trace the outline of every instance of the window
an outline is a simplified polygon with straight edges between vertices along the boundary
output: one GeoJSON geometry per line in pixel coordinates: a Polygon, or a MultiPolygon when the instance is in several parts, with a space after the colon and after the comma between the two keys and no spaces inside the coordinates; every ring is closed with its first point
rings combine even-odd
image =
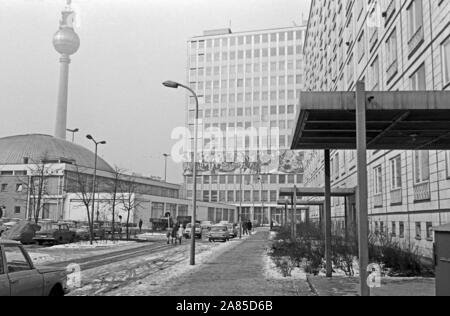
{"type": "Polygon", "coordinates": [[[20,214],[21,212],[21,207],[19,206],[15,206],[14,209],[14,213],[16,214],[20,214]]]}
{"type": "Polygon", "coordinates": [[[446,164],[447,174],[447,178],[450,178],[450,151],[446,151],[446,164]]]}
{"type": "Polygon", "coordinates": [[[371,83],[371,89],[374,91],[378,91],[380,87],[379,84],[379,58],[377,57],[373,62],[371,65],[370,70],[370,74],[369,78],[371,83]]]}
{"type": "Polygon", "coordinates": [[[429,152],[427,151],[415,151],[414,154],[414,183],[417,184],[429,181],[429,152]]]}
{"type": "Polygon", "coordinates": [[[401,188],[402,186],[401,165],[401,156],[398,156],[390,160],[391,176],[391,190],[396,190],[401,188]]]}
{"type": "Polygon", "coordinates": [[[412,90],[421,91],[422,91],[426,90],[425,73],[425,66],[423,63],[419,68],[410,78],[410,86],[412,90]]]}
{"type": "Polygon", "coordinates": [[[209,202],[210,200],[210,198],[209,191],[203,191],[203,201],[205,202],[209,202]]]}
{"type": "Polygon", "coordinates": [[[230,202],[235,202],[234,197],[234,191],[228,191],[227,194],[227,201],[230,202]]]}
{"type": "Polygon", "coordinates": [[[1,184],[1,192],[6,192],[7,190],[7,188],[8,184],[1,184]]]}
{"type": "Polygon", "coordinates": [[[388,75],[388,80],[393,78],[392,77],[396,74],[398,68],[397,57],[397,34],[396,30],[394,30],[386,42],[387,67],[388,67],[386,71],[388,75]]]}
{"type": "Polygon", "coordinates": [[[450,38],[448,38],[442,45],[442,63],[443,81],[443,85],[446,86],[450,84],[450,38]]]}
{"type": "Polygon", "coordinates": [[[421,222],[416,222],[416,228],[415,230],[416,234],[416,238],[417,240],[421,240],[422,239],[421,230],[421,222]]]}
{"type": "Polygon", "coordinates": [[[416,33],[421,30],[423,22],[423,15],[422,0],[414,0],[408,8],[407,10],[408,14],[408,40],[412,40],[416,33]]]}
{"type": "Polygon", "coordinates": [[[433,223],[431,222],[427,222],[426,224],[426,228],[427,240],[429,241],[433,241],[433,231],[432,226],[433,228],[433,223]]]}
{"type": "Polygon", "coordinates": [[[396,227],[396,222],[392,222],[391,232],[391,236],[396,237],[397,233],[396,235],[397,230],[396,227]]]}
{"type": "MultiPolygon", "coordinates": [[[[382,173],[382,169],[381,165],[374,168],[374,195],[381,195],[383,191],[382,173]]],[[[381,205],[378,203],[376,203],[376,205],[381,205]]]]}
{"type": "Polygon", "coordinates": [[[404,222],[400,221],[402,222],[399,222],[399,238],[404,238],[404,233],[405,229],[404,226],[404,222]]]}
{"type": "Polygon", "coordinates": [[[27,271],[32,269],[32,267],[27,259],[24,254],[21,248],[17,246],[13,246],[6,245],[4,248],[8,273],[14,273],[23,271],[27,271]]]}

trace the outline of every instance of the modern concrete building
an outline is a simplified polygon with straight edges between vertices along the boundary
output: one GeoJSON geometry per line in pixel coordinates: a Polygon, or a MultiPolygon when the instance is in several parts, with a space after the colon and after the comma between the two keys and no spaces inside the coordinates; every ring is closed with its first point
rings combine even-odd
{"type": "MultiPolygon", "coordinates": [[[[443,1],[411,0],[357,1],[340,1],[312,0],[311,9],[304,47],[305,61],[305,91],[354,91],[356,81],[365,81],[367,91],[450,90],[450,3],[443,1]]],[[[381,150],[368,152],[369,214],[371,232],[383,232],[408,245],[417,246],[423,255],[431,257],[433,246],[433,233],[431,228],[450,222],[450,153],[442,150],[422,151],[381,150]]],[[[348,150],[335,150],[331,152],[332,186],[336,188],[354,188],[356,184],[356,152],[348,150]]],[[[312,151],[305,154],[305,186],[310,187],[323,187],[323,162],[324,156],[322,151],[312,151]]],[[[343,224],[345,215],[354,217],[354,200],[334,197],[332,213],[336,227],[343,224]]],[[[425,118],[420,127],[423,134],[428,124],[425,118]]],[[[312,216],[319,217],[317,212],[311,212],[312,216]]],[[[386,127],[394,123],[386,121],[386,127]]],[[[411,138],[422,136],[411,134],[411,138]]],[[[402,125],[400,117],[397,124],[402,125]]]]}
{"type": "MultiPolygon", "coordinates": [[[[34,219],[37,212],[39,220],[59,221],[64,220],[78,221],[87,222],[86,202],[91,203],[95,154],[89,150],[76,144],[48,135],[31,134],[0,138],[0,218],[34,219]]],[[[129,174],[119,174],[117,199],[122,201],[122,196],[131,203],[116,203],[115,221],[119,222],[122,215],[122,222],[126,221],[127,213],[126,206],[131,206],[130,223],[138,223],[141,218],[145,228],[150,227],[150,219],[160,219],[170,213],[171,217],[192,215],[192,202],[180,196],[180,185],[160,181],[152,178],[129,174]]],[[[97,188],[95,198],[94,220],[112,221],[112,204],[116,172],[106,161],[98,156],[97,169],[97,188]]],[[[218,203],[201,203],[198,207],[198,220],[207,220],[208,212],[216,214],[219,220],[237,218],[237,212],[235,207],[218,203]]]]}
{"type": "MultiPolygon", "coordinates": [[[[242,206],[242,218],[256,220],[259,224],[270,225],[270,218],[279,223],[281,211],[277,211],[280,186],[303,185],[302,152],[288,152],[295,116],[298,110],[297,100],[303,81],[303,47],[305,27],[288,27],[284,28],[234,33],[229,29],[205,31],[203,35],[191,38],[188,42],[188,55],[187,80],[190,86],[199,95],[199,172],[197,197],[200,201],[230,203],[237,206],[242,206]],[[214,138],[219,139],[220,146],[212,146],[214,138]],[[215,156],[215,160],[207,159],[208,155],[215,156]]],[[[191,135],[194,135],[195,113],[195,98],[188,97],[186,109],[186,122],[191,135]]],[[[192,164],[186,164],[185,183],[188,199],[193,197],[192,164]]],[[[189,153],[192,161],[193,151],[190,145],[189,153]]]]}

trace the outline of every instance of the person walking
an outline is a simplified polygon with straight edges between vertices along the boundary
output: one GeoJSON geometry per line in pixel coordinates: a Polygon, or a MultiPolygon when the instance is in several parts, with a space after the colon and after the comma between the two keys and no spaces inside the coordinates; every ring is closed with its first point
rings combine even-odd
{"type": "Polygon", "coordinates": [[[139,224],[139,230],[140,234],[142,231],[142,227],[143,223],[142,219],[140,219],[139,224]]]}
{"type": "Polygon", "coordinates": [[[252,231],[253,227],[252,228],[252,223],[249,219],[247,225],[247,226],[249,234],[250,235],[252,235],[252,231]]]}
{"type": "Polygon", "coordinates": [[[248,233],[248,227],[247,222],[245,219],[242,224],[243,234],[243,235],[247,235],[248,233]]]}
{"type": "Polygon", "coordinates": [[[172,245],[174,243],[174,239],[175,239],[175,243],[176,245],[177,232],[178,234],[179,226],[181,226],[177,223],[174,223],[173,228],[172,226],[171,237],[171,241],[172,245]]]}
{"type": "MultiPolygon", "coordinates": [[[[183,225],[180,225],[178,229],[176,237],[179,242],[180,246],[181,244],[184,233],[184,229],[183,225]]],[[[176,241],[175,242],[176,244],[176,241]]]]}

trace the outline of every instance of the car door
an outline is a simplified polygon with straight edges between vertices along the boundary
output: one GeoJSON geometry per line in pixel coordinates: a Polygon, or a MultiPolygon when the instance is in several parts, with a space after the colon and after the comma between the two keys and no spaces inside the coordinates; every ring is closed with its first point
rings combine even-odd
{"type": "Polygon", "coordinates": [[[1,248],[3,246],[0,246],[0,293],[0,297],[10,296],[10,285],[8,275],[7,277],[6,273],[3,260],[3,251],[1,248]]]}
{"type": "Polygon", "coordinates": [[[4,245],[4,251],[6,262],[6,271],[9,278],[11,296],[43,296],[43,277],[34,267],[30,260],[30,259],[21,246],[17,245],[4,245]]]}

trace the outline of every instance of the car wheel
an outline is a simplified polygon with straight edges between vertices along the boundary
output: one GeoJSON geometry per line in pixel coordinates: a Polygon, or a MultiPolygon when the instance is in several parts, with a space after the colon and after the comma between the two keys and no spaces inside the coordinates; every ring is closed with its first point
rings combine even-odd
{"type": "Polygon", "coordinates": [[[60,284],[56,284],[58,285],[55,285],[52,289],[49,294],[49,296],[61,297],[64,296],[64,293],[62,288],[60,284]]]}

